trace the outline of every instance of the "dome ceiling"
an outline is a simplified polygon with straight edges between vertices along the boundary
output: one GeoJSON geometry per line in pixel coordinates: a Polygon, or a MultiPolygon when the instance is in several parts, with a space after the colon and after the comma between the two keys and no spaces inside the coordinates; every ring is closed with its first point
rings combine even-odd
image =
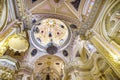
{"type": "Polygon", "coordinates": [[[42,45],[42,46],[46,46],[50,44],[48,43],[52,43],[50,42],[54,43],[54,44],[59,46],[63,44],[66,40],[68,36],[68,32],[69,33],[67,28],[65,24],[61,21],[57,19],[49,19],[51,18],[43,20],[42,19],[41,23],[38,24],[41,24],[34,27],[35,31],[34,35],[36,40],[38,40],[36,41],[42,45]]]}
{"type": "Polygon", "coordinates": [[[39,21],[36,23],[35,24],[31,31],[31,39],[33,43],[33,45],[37,47],[38,48],[45,49],[52,44],[53,45],[57,47],[59,49],[69,42],[70,38],[70,33],[71,35],[70,29],[66,26],[67,25],[60,20],[58,19],[49,18],[45,18],[47,19],[44,19],[40,21],[39,21]]]}
{"type": "MultiPolygon", "coordinates": [[[[110,61],[101,57],[103,57],[100,53],[110,55],[108,54],[117,51],[112,49],[111,45],[107,45],[107,41],[105,42],[101,40],[102,36],[96,35],[95,31],[93,26],[95,26],[102,32],[103,30],[98,26],[99,22],[99,17],[102,18],[101,13],[103,7],[105,3],[108,4],[115,1],[111,1],[105,2],[108,0],[50,0],[0,0],[0,20],[6,23],[2,26],[0,28],[3,27],[0,33],[0,56],[4,56],[0,58],[0,79],[10,80],[8,78],[9,75],[12,80],[17,80],[15,79],[24,80],[91,80],[106,79],[106,77],[113,80],[117,77],[112,71],[108,71],[115,68],[106,64],[110,61]],[[3,57],[7,55],[11,57],[3,57]],[[5,78],[1,78],[1,76],[4,77],[5,78]],[[10,59],[12,58],[16,60],[10,59]],[[100,66],[102,62],[102,66],[100,66]]],[[[116,43],[120,44],[119,36],[120,32],[119,28],[120,22],[120,18],[119,3],[116,3],[117,8],[114,8],[115,5],[111,7],[107,7],[111,9],[106,11],[111,13],[105,13],[105,17],[102,21],[100,24],[105,26],[102,27],[106,33],[108,39],[112,40],[116,43]],[[114,29],[113,27],[114,24],[114,29]]],[[[117,74],[117,69],[114,70],[117,74]]]]}
{"type": "Polygon", "coordinates": [[[52,80],[56,79],[59,80],[61,76],[62,75],[63,75],[64,61],[60,58],[56,56],[52,55],[47,55],[43,56],[38,59],[37,60],[35,63],[35,67],[34,72],[36,76],[36,78],[40,77],[38,78],[40,79],[46,80],[45,77],[46,79],[49,74],[49,78],[52,80]]]}

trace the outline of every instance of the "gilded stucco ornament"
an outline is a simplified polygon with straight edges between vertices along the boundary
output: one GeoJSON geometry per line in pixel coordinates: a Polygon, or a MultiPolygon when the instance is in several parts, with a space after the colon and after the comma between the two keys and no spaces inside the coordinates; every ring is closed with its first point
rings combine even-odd
{"type": "Polygon", "coordinates": [[[96,0],[94,5],[90,13],[89,12],[89,17],[86,21],[82,23],[79,31],[81,36],[81,37],[85,38],[85,33],[86,35],[87,30],[91,29],[93,26],[94,21],[95,22],[96,15],[100,14],[97,12],[99,12],[98,9],[101,8],[101,4],[106,1],[104,0],[96,0]]]}
{"type": "Polygon", "coordinates": [[[120,11],[118,10],[119,11],[115,11],[110,18],[110,21],[114,21],[116,24],[120,19],[120,11]]]}
{"type": "Polygon", "coordinates": [[[0,70],[0,79],[7,80],[13,80],[13,72],[10,70],[6,68],[3,68],[3,70],[0,70]]]}
{"type": "Polygon", "coordinates": [[[111,29],[108,34],[112,40],[116,42],[116,43],[120,45],[120,11],[115,11],[110,18],[110,21],[111,23],[114,22],[113,24],[114,24],[112,28],[111,29]]]}
{"type": "Polygon", "coordinates": [[[0,0],[0,31],[3,30],[4,26],[5,27],[7,20],[7,15],[8,17],[7,12],[8,12],[7,9],[8,9],[6,3],[7,5],[7,0],[0,0]]]}
{"type": "Polygon", "coordinates": [[[63,73],[64,67],[64,62],[60,57],[53,55],[47,55],[43,56],[36,60],[35,64],[33,65],[35,65],[34,72],[36,77],[34,78],[38,79],[36,78],[46,80],[47,75],[49,75],[50,79],[51,80],[55,80],[53,79],[59,80],[63,80],[61,79],[63,74],[65,73],[63,73]]]}
{"type": "Polygon", "coordinates": [[[16,72],[19,68],[20,67],[18,61],[9,56],[4,56],[0,57],[0,79],[5,80],[14,80],[15,76],[14,73],[15,75],[15,70],[16,72]]]}
{"type": "Polygon", "coordinates": [[[90,39],[91,37],[95,35],[93,31],[91,30],[87,30],[85,34],[86,39],[90,39]]]}
{"type": "Polygon", "coordinates": [[[20,52],[24,52],[28,49],[29,45],[28,41],[25,39],[26,38],[20,35],[15,35],[17,34],[13,35],[12,37],[8,42],[8,44],[9,48],[15,52],[17,51],[20,52]],[[16,44],[17,44],[17,45],[16,46],[16,44]]]}
{"type": "Polygon", "coordinates": [[[102,25],[103,25],[102,29],[102,33],[106,40],[110,42],[111,44],[119,46],[120,44],[120,2],[119,2],[117,3],[116,4],[116,5],[110,8],[111,9],[107,11],[103,20],[101,21],[103,21],[102,25]]]}

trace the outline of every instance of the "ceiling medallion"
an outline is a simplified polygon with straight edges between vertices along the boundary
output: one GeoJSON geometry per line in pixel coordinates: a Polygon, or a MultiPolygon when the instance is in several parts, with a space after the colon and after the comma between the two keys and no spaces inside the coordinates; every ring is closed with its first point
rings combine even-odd
{"type": "Polygon", "coordinates": [[[52,55],[53,54],[57,53],[58,48],[52,44],[49,46],[48,46],[47,50],[46,48],[47,53],[52,55]]]}
{"type": "Polygon", "coordinates": [[[60,0],[54,0],[55,3],[59,3],[60,0]]]}
{"type": "Polygon", "coordinates": [[[63,7],[61,6],[63,5],[65,0],[49,0],[51,6],[57,8],[63,7]]]}
{"type": "Polygon", "coordinates": [[[54,54],[59,51],[66,47],[70,40],[71,36],[71,32],[70,28],[69,28],[64,24],[66,23],[64,23],[60,20],[59,19],[47,18],[48,19],[44,19],[38,22],[37,21],[33,27],[32,26],[31,33],[31,41],[35,47],[39,49],[41,51],[46,52],[50,54],[54,54]]]}

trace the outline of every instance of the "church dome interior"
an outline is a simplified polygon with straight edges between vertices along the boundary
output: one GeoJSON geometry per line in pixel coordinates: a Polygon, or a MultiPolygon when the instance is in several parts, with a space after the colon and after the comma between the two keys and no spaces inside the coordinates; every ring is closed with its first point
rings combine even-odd
{"type": "Polygon", "coordinates": [[[0,0],[0,80],[120,80],[120,0],[0,0]]]}

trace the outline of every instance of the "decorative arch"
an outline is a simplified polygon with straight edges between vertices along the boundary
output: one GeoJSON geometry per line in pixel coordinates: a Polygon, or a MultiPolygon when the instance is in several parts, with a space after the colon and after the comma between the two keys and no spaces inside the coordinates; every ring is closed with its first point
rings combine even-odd
{"type": "Polygon", "coordinates": [[[50,74],[49,75],[51,79],[52,79],[56,78],[54,79],[59,79],[63,78],[64,74],[64,68],[65,64],[63,60],[59,57],[54,55],[45,55],[36,60],[35,65],[34,63],[35,67],[34,72],[35,76],[41,76],[42,74],[43,78],[46,78],[46,75],[50,74]]]}
{"type": "Polygon", "coordinates": [[[102,21],[101,24],[100,30],[103,37],[104,38],[109,42],[115,47],[116,44],[116,49],[118,45],[120,48],[120,39],[118,39],[119,37],[117,36],[120,36],[119,29],[120,31],[120,26],[119,28],[120,24],[120,17],[119,19],[120,15],[120,11],[119,13],[120,9],[120,4],[119,6],[120,2],[119,0],[117,1],[116,1],[110,4],[111,5],[107,8],[109,9],[106,9],[106,11],[104,15],[102,20],[100,21],[102,21]]]}

